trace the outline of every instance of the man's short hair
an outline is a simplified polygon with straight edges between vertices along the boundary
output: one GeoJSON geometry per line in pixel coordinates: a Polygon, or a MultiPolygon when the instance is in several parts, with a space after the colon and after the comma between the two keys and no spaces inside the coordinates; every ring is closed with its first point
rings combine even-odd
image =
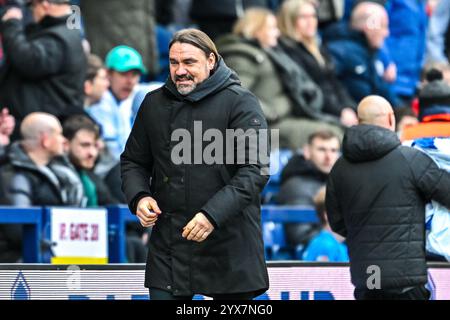
{"type": "Polygon", "coordinates": [[[330,140],[335,138],[336,139],[339,141],[340,141],[338,136],[333,132],[329,130],[318,130],[309,135],[308,140],[308,144],[311,145],[313,141],[317,138],[323,140],[330,140]]]}
{"type": "Polygon", "coordinates": [[[97,75],[100,69],[106,68],[105,67],[101,58],[96,55],[92,54],[89,54],[87,58],[87,69],[86,76],[85,80],[89,81],[93,81],[97,75]]]}
{"type": "Polygon", "coordinates": [[[78,131],[85,130],[91,132],[95,134],[95,138],[98,139],[100,135],[99,132],[99,127],[93,120],[88,117],[84,115],[75,115],[70,117],[64,122],[63,127],[63,133],[64,137],[70,141],[74,138],[78,131]]]}
{"type": "Polygon", "coordinates": [[[207,34],[199,30],[190,28],[192,29],[184,29],[179,31],[175,33],[172,39],[169,44],[169,51],[172,46],[176,42],[189,44],[194,46],[200,49],[205,53],[206,57],[209,57],[212,52],[215,56],[216,64],[219,58],[219,54],[216,47],[214,43],[207,34]]]}

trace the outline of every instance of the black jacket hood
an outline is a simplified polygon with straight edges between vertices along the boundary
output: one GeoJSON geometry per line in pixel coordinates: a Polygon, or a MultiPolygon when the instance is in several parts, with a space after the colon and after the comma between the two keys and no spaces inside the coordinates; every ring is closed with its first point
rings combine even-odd
{"type": "Polygon", "coordinates": [[[182,100],[184,99],[193,102],[199,101],[206,97],[219,91],[231,85],[236,84],[240,84],[240,80],[234,71],[233,71],[228,67],[220,56],[216,68],[211,76],[201,83],[190,93],[186,95],[181,95],[178,91],[175,85],[169,76],[164,87],[171,93],[179,99],[182,100]]]}
{"type": "Polygon", "coordinates": [[[348,160],[352,162],[363,162],[376,160],[382,157],[394,149],[401,145],[396,133],[384,128],[377,126],[364,124],[364,125],[353,126],[346,131],[343,142],[343,156],[348,160]]]}
{"type": "Polygon", "coordinates": [[[312,162],[305,159],[303,155],[298,155],[293,156],[289,161],[286,166],[283,170],[281,174],[281,184],[282,184],[292,177],[297,176],[309,177],[321,181],[325,183],[328,175],[320,171],[312,162]]]}

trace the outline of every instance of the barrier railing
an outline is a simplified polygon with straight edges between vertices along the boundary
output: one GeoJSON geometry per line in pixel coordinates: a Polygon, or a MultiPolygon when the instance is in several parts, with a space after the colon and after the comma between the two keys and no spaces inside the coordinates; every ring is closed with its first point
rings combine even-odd
{"type": "Polygon", "coordinates": [[[41,262],[41,238],[43,213],[43,209],[39,207],[27,208],[20,208],[0,206],[0,224],[23,224],[23,258],[24,262],[41,262]]]}
{"type": "MultiPolygon", "coordinates": [[[[31,208],[3,207],[0,206],[0,224],[24,224],[23,253],[24,262],[31,263],[42,263],[41,241],[48,236],[48,231],[43,231],[43,222],[48,220],[48,214],[45,208],[35,207],[31,208]]],[[[126,205],[115,206],[107,207],[108,215],[108,247],[109,263],[123,263],[127,261],[126,256],[126,224],[130,222],[138,222],[137,217],[131,213],[126,205]]],[[[287,223],[285,222],[314,223],[318,221],[313,207],[301,206],[262,206],[262,222],[287,223]]]]}

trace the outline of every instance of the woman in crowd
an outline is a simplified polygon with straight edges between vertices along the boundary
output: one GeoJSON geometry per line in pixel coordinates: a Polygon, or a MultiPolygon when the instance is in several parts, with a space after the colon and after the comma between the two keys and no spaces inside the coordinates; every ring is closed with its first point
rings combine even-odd
{"type": "Polygon", "coordinates": [[[242,18],[237,21],[232,34],[221,38],[217,42],[220,53],[229,67],[236,71],[243,84],[259,98],[270,127],[280,130],[280,147],[295,149],[302,147],[311,133],[319,129],[329,129],[342,137],[342,128],[338,117],[322,112],[324,97],[322,91],[311,79],[306,72],[278,47],[279,32],[276,18],[270,11],[260,8],[247,9],[242,18]]]}
{"type": "Polygon", "coordinates": [[[324,95],[324,103],[323,112],[334,115],[340,118],[342,125],[349,126],[357,124],[357,117],[354,110],[356,104],[338,80],[335,73],[331,57],[327,52],[324,46],[321,46],[318,35],[318,20],[316,7],[312,0],[287,0],[283,4],[279,11],[278,20],[280,30],[282,34],[280,41],[280,45],[289,56],[306,71],[311,78],[321,89],[324,95]]]}

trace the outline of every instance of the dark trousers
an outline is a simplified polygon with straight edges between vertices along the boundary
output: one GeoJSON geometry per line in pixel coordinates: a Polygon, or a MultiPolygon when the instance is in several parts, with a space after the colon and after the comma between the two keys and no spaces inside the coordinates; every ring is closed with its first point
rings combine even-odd
{"type": "Polygon", "coordinates": [[[354,296],[356,300],[429,300],[431,293],[422,285],[411,288],[405,292],[399,292],[402,290],[381,290],[375,289],[371,290],[365,289],[355,289],[354,296]]]}
{"type": "MultiPolygon", "coordinates": [[[[184,300],[192,300],[193,295],[189,296],[174,296],[171,292],[156,288],[149,288],[150,300],[175,300],[179,301],[184,300]]],[[[248,293],[244,293],[224,294],[214,295],[213,298],[215,300],[252,300],[254,295],[252,291],[248,293]]]]}

